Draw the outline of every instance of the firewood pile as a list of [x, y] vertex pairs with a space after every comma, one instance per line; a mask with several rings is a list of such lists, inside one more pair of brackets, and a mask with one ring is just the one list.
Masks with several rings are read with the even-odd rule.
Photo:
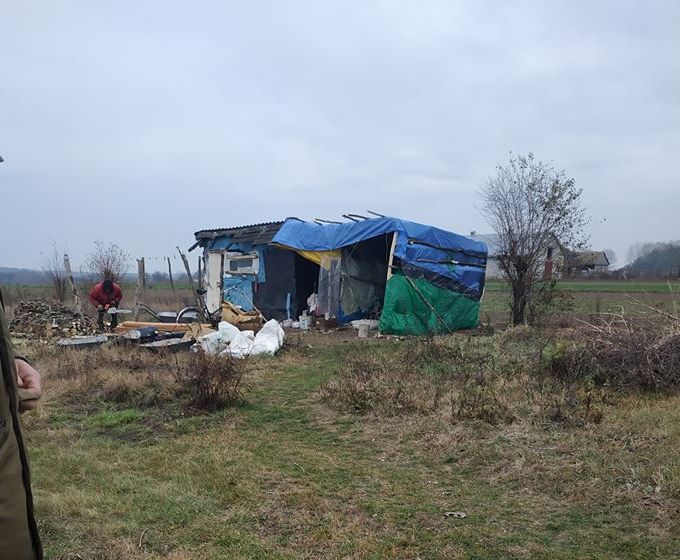
[[29, 301], [20, 301], [14, 308], [14, 318], [10, 323], [10, 332], [40, 337], [69, 337], [79, 335], [88, 335], [96, 332], [96, 321], [90, 317], [84, 316], [80, 317], [75, 311], [64, 305], [54, 301], [40, 300], [33, 300]]

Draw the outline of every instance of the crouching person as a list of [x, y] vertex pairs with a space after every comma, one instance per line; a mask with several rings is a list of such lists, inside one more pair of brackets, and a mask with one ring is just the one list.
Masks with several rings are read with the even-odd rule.
[[[117, 308], [123, 296], [120, 286], [108, 278], [102, 282], [96, 284], [89, 294], [90, 303], [97, 309], [98, 315], [98, 327], [102, 332], [104, 329], [104, 314], [112, 308]], [[113, 313], [111, 321], [111, 332], [115, 329], [118, 323], [117, 314]]]

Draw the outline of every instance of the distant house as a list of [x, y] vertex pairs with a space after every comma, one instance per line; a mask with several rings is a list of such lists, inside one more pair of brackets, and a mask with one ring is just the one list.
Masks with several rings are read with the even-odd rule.
[[[542, 272], [543, 279], [580, 276], [585, 276], [607, 271], [610, 263], [604, 251], [584, 251], [580, 252], [570, 251], [563, 246], [556, 237], [552, 236], [551, 240], [546, 244], [544, 254], [539, 268]], [[486, 243], [488, 248], [488, 258], [486, 272], [486, 279], [498, 279], [503, 277], [499, 263], [500, 252], [499, 247], [499, 236], [495, 234], [479, 234], [473, 231], [470, 235], [472, 239]]]
[[[559, 277], [562, 269], [565, 256], [565, 250], [559, 242], [556, 237], [552, 236], [550, 240], [545, 246], [545, 252], [541, 258], [541, 262], [538, 269], [542, 271], [543, 278]], [[496, 233], [479, 234], [473, 230], [469, 237], [475, 240], [486, 243], [488, 250], [488, 256], [486, 272], [486, 278], [491, 279], [499, 279], [503, 277], [499, 262], [500, 252], [500, 246], [499, 237]]]
[[575, 276], [585, 276], [607, 271], [610, 263], [605, 251], [583, 251], [581, 252], [568, 252], [565, 257], [563, 267], [563, 275], [572, 277]]

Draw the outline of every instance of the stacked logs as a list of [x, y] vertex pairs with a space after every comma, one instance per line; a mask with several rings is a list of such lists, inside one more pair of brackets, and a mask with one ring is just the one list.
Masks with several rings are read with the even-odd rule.
[[69, 337], [79, 335], [88, 335], [96, 332], [96, 322], [92, 318], [85, 316], [79, 316], [77, 312], [64, 305], [54, 301], [42, 300], [33, 300], [29, 301], [20, 301], [14, 308], [14, 318], [10, 323], [10, 332], [40, 337]]

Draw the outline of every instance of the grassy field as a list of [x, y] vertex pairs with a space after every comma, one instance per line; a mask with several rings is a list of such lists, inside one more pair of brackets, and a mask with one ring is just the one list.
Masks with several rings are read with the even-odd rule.
[[[484, 337], [448, 337], [433, 345], [407, 346], [393, 339], [343, 343], [319, 336], [293, 336], [279, 357], [251, 361], [242, 405], [206, 414], [187, 408], [183, 394], [177, 392], [175, 372], [186, 367], [187, 356], [159, 356], [106, 348], [87, 353], [60, 353], [49, 347], [29, 347], [45, 374], [46, 396], [38, 411], [25, 417], [32, 462], [36, 503], [48, 559], [272, 559], [295, 558], [363, 559], [526, 558], [677, 558], [680, 542], [680, 400], [678, 396], [604, 390], [596, 392], [597, 419], [575, 422], [549, 420], [542, 412], [553, 406], [550, 397], [526, 383], [525, 366], [540, 354], [534, 335], [521, 330]], [[440, 405], [429, 405], [429, 387], [418, 380], [443, 379], [471, 369], [479, 376], [491, 367], [502, 382], [491, 408], [473, 392], [474, 408], [464, 409], [435, 396]], [[395, 407], [382, 410], [383, 402], [367, 402], [365, 384], [347, 402], [332, 391], [353, 357], [368, 360], [395, 382], [386, 388]], [[491, 421], [500, 402], [512, 412], [513, 420]], [[348, 406], [358, 396], [366, 409]], [[456, 510], [467, 514], [463, 519], [445, 515]], [[403, 376], [419, 363], [415, 376]], [[489, 386], [473, 376], [473, 385]]]
[[[561, 315], [586, 319], [594, 315], [618, 314], [623, 313], [629, 316], [643, 317], [655, 314], [649, 307], [674, 314], [678, 313], [677, 305], [680, 300], [680, 284], [663, 282], [621, 281], [612, 282], [598, 281], [576, 281], [574, 282], [561, 282], [557, 285], [563, 293], [563, 301], [568, 307]], [[509, 317], [509, 292], [506, 284], [499, 281], [490, 281], [486, 285], [481, 307], [480, 316], [481, 320], [491, 322], [497, 325], [507, 324]]]
[[[632, 293], [680, 293], [680, 283], [676, 281], [675, 282], [653, 281], [627, 281], [623, 280], [613, 281], [585, 281], [560, 281], [559, 286], [563, 289], [576, 292], [595, 292]], [[505, 282], [494, 280], [486, 282], [486, 289], [490, 291], [507, 291], [507, 285]]]

